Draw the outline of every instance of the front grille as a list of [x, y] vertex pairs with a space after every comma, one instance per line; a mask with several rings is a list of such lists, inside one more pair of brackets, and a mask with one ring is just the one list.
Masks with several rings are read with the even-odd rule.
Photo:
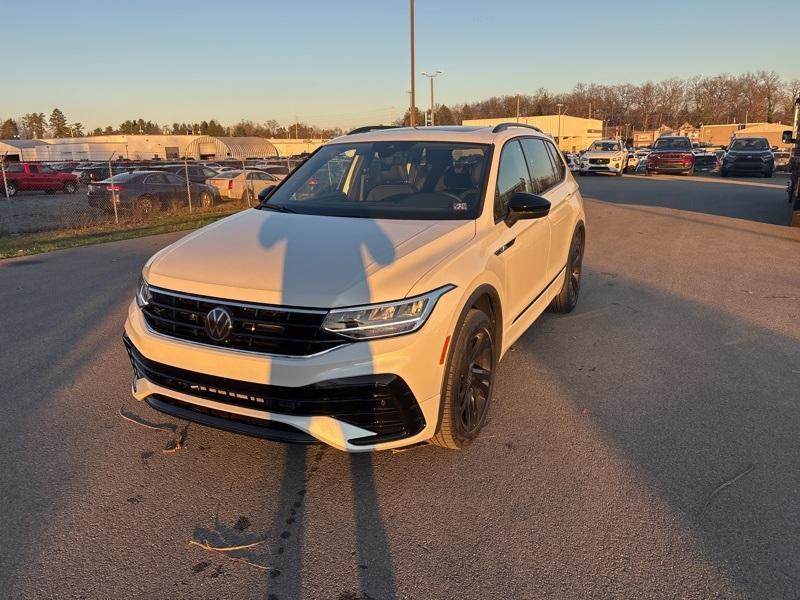
[[[327, 312], [323, 310], [300, 309], [240, 303], [212, 298], [186, 295], [151, 287], [151, 300], [143, 310], [146, 321], [154, 331], [175, 338], [226, 348], [270, 354], [293, 356], [309, 356], [344, 344], [348, 341], [335, 334], [326, 332], [320, 328]], [[225, 307], [233, 315], [233, 328], [225, 340], [217, 341], [208, 336], [205, 328], [206, 316], [215, 307]]]
[[126, 336], [124, 340], [136, 377], [143, 377], [167, 389], [231, 405], [296, 416], [329, 416], [376, 433], [377, 435], [348, 441], [354, 444], [368, 444], [405, 438], [419, 433], [424, 427], [424, 418], [412, 392], [401, 378], [392, 374], [369, 375], [330, 380], [299, 387], [288, 387], [254, 383], [219, 377], [177, 368], [152, 361], [142, 356]]
[[605, 165], [609, 164], [609, 159], [607, 158], [590, 158], [589, 161], [590, 164]]

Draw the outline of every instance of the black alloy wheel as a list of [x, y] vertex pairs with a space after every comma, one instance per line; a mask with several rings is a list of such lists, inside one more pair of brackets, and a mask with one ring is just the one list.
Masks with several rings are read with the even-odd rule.
[[564, 282], [559, 293], [553, 300], [550, 306], [551, 311], [561, 313], [570, 313], [577, 305], [580, 291], [582, 274], [582, 263], [585, 246], [585, 233], [583, 227], [578, 227], [575, 231], [570, 247], [566, 268], [566, 272]]
[[494, 324], [487, 314], [477, 308], [470, 308], [453, 337], [450, 349], [450, 355], [444, 375], [438, 428], [430, 443], [451, 449], [463, 449], [475, 439], [485, 424], [490, 407], [493, 393], [495, 364], [497, 359], [494, 336]]
[[484, 421], [489, 405], [494, 364], [494, 353], [491, 333], [487, 327], [483, 326], [472, 333], [467, 345], [467, 350], [463, 357], [463, 361], [459, 377], [458, 398], [459, 402], [458, 407], [459, 423], [461, 431], [465, 436], [471, 436], [477, 433]]

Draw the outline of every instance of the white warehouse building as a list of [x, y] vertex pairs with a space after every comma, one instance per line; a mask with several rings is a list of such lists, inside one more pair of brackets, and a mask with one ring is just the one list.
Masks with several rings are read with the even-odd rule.
[[226, 137], [191, 135], [108, 135], [76, 138], [62, 138], [27, 140], [0, 140], [0, 155], [10, 161], [75, 161], [90, 160], [95, 161], [118, 160], [177, 160], [186, 157], [197, 160], [213, 160], [259, 158], [271, 158], [280, 155], [276, 146], [265, 138], [253, 137]]

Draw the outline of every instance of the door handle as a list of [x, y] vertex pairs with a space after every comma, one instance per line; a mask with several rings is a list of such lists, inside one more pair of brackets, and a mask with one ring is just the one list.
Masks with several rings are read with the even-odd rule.
[[498, 256], [507, 250], [515, 244], [516, 238], [514, 238], [507, 242], [503, 245], [498, 248], [495, 252], [495, 255]]

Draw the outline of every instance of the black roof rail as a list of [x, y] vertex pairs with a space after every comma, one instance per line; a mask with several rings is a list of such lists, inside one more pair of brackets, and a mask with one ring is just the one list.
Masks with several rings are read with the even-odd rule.
[[492, 133], [498, 133], [506, 130], [511, 127], [520, 127], [532, 129], [540, 133], [544, 133], [541, 129], [537, 127], [532, 125], [514, 122], [504, 122], [499, 124], [498, 124], [492, 129]]
[[347, 135], [351, 135], [355, 134], [364, 133], [376, 130], [389, 129], [396, 128], [399, 126], [393, 125], [374, 125], [372, 126], [364, 126], [356, 128], [348, 132]]

